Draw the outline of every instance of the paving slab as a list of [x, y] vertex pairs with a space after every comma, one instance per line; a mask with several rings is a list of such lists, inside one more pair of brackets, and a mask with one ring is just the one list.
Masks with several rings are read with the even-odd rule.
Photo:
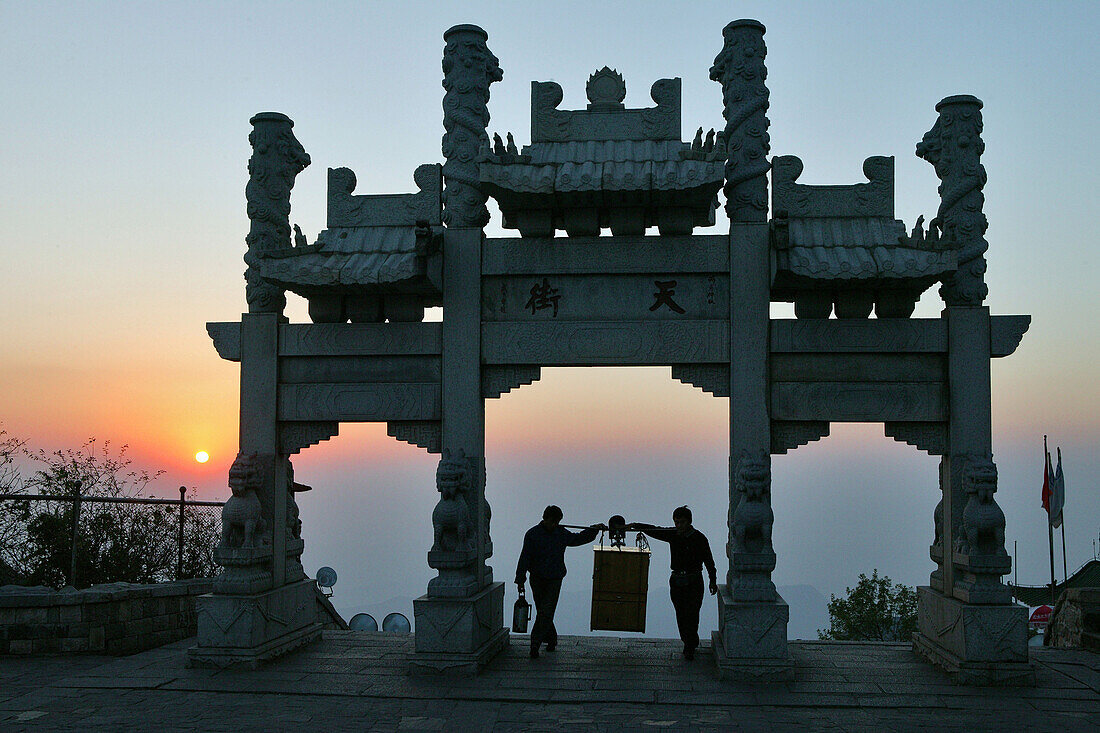
[[187, 669], [186, 652], [193, 639], [123, 658], [91, 656], [0, 658], [0, 730], [92, 731], [141, 728], [153, 721], [164, 730], [279, 731], [321, 726], [327, 731], [398, 731], [405, 730], [478, 731], [537, 730], [553, 731], [682, 730], [989, 731], [1011, 729], [1100, 732], [1100, 655], [1078, 650], [1034, 649], [1037, 685], [1030, 688], [988, 688], [952, 685], [947, 676], [916, 657], [906, 644], [791, 642], [795, 681], [761, 685], [718, 679], [711, 649], [704, 644], [692, 663], [682, 659], [678, 640], [562, 636], [557, 652], [530, 659], [523, 639], [516, 639], [476, 678], [409, 676], [408, 664], [413, 638], [369, 632], [325, 632], [322, 640], [256, 670]]

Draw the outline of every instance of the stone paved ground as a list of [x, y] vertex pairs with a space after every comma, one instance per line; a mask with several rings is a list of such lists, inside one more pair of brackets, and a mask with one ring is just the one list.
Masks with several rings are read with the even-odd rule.
[[206, 731], [359, 730], [659, 730], [959, 730], [1100, 731], [1100, 655], [1072, 650], [1034, 649], [1038, 684], [1030, 689], [957, 687], [901, 644], [792, 642], [797, 678], [792, 682], [758, 686], [717, 681], [710, 647], [701, 648], [693, 663], [681, 658], [678, 641], [564, 636], [556, 652], [531, 661], [519, 639], [475, 679], [411, 677], [406, 673], [412, 638], [359, 632], [325, 632], [324, 640], [254, 671], [193, 670], [185, 668], [186, 641], [127, 657], [0, 658], [0, 730], [202, 730]]

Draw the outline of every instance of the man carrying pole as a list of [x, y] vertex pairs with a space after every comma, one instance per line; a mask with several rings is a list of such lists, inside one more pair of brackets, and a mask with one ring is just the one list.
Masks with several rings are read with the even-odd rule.
[[708, 541], [704, 535], [692, 526], [692, 513], [686, 505], [675, 509], [673, 513], [674, 528], [662, 528], [642, 523], [633, 523], [627, 526], [627, 530], [644, 532], [647, 536], [669, 543], [671, 552], [670, 598], [675, 609], [679, 633], [684, 644], [683, 655], [687, 660], [692, 660], [699, 643], [698, 628], [700, 611], [704, 595], [702, 571], [704, 565], [709, 576], [709, 589], [712, 596], [718, 592], [715, 566]]
[[563, 580], [566, 573], [564, 554], [567, 547], [584, 545], [594, 540], [601, 529], [606, 529], [606, 525], [596, 524], [576, 533], [570, 531], [561, 526], [562, 510], [553, 504], [544, 509], [542, 521], [526, 532], [517, 568], [515, 581], [520, 595], [524, 594], [524, 586], [529, 572], [536, 614], [531, 633], [530, 658], [538, 658], [541, 644], [546, 641], [547, 651], [555, 651], [558, 636], [554, 624], [554, 616]]

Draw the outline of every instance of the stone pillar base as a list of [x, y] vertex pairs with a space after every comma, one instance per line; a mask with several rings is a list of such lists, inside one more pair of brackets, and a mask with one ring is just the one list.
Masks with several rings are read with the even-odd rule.
[[913, 637], [913, 647], [916, 654], [946, 671], [955, 683], [973, 685], [1032, 685], [1035, 679], [1034, 667], [1029, 661], [1027, 642], [1027, 608], [1011, 604], [975, 605], [947, 597], [927, 585], [918, 589], [918, 630]]
[[415, 653], [410, 660], [410, 671], [417, 673], [474, 675], [507, 645], [509, 634], [503, 623], [504, 583], [493, 583], [477, 594], [464, 598], [434, 597], [426, 595], [414, 600], [415, 635]]
[[277, 588], [251, 595], [206, 594], [195, 599], [199, 642], [188, 650], [188, 666], [207, 666], [222, 667], [245, 665], [254, 668], [271, 659], [319, 638], [323, 624], [318, 621], [315, 582], [309, 578]]
[[764, 682], [794, 679], [794, 669], [789, 655], [786, 636], [789, 617], [789, 606], [777, 593], [774, 601], [737, 602], [733, 598], [728, 585], [720, 585], [719, 590], [719, 628], [712, 635], [715, 658], [720, 676], [733, 681]]

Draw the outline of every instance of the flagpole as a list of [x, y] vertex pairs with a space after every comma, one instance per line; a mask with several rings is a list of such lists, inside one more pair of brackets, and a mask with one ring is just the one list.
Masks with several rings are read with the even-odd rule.
[[1065, 536], [1064, 513], [1063, 516], [1063, 520], [1061, 528], [1061, 534], [1063, 557], [1063, 577], [1064, 583], [1068, 581], [1067, 570]]
[[1018, 569], [1019, 559], [1016, 540], [1014, 540], [1013, 561], [1014, 580], [1013, 581], [1013, 600], [1018, 601], [1017, 592], [1018, 594]]
[[[1048, 508], [1048, 537], [1051, 585], [1051, 606], [1055, 605], [1056, 601], [1055, 594], [1056, 583], [1055, 576], [1054, 551], [1053, 534], [1053, 527], [1050, 520], [1049, 507]], [[1047, 445], [1047, 436], [1044, 434], [1045, 472], [1049, 474], [1050, 459], [1049, 452]]]
[[[1059, 516], [1061, 531], [1063, 558], [1063, 577], [1064, 583], [1068, 581], [1067, 564], [1065, 538], [1064, 505], [1065, 500], [1064, 491], [1064, 480], [1056, 483], [1062, 487], [1061, 492], [1061, 504], [1059, 507]], [[1058, 454], [1058, 471], [1061, 471], [1061, 457], [1060, 446], [1057, 450]]]

